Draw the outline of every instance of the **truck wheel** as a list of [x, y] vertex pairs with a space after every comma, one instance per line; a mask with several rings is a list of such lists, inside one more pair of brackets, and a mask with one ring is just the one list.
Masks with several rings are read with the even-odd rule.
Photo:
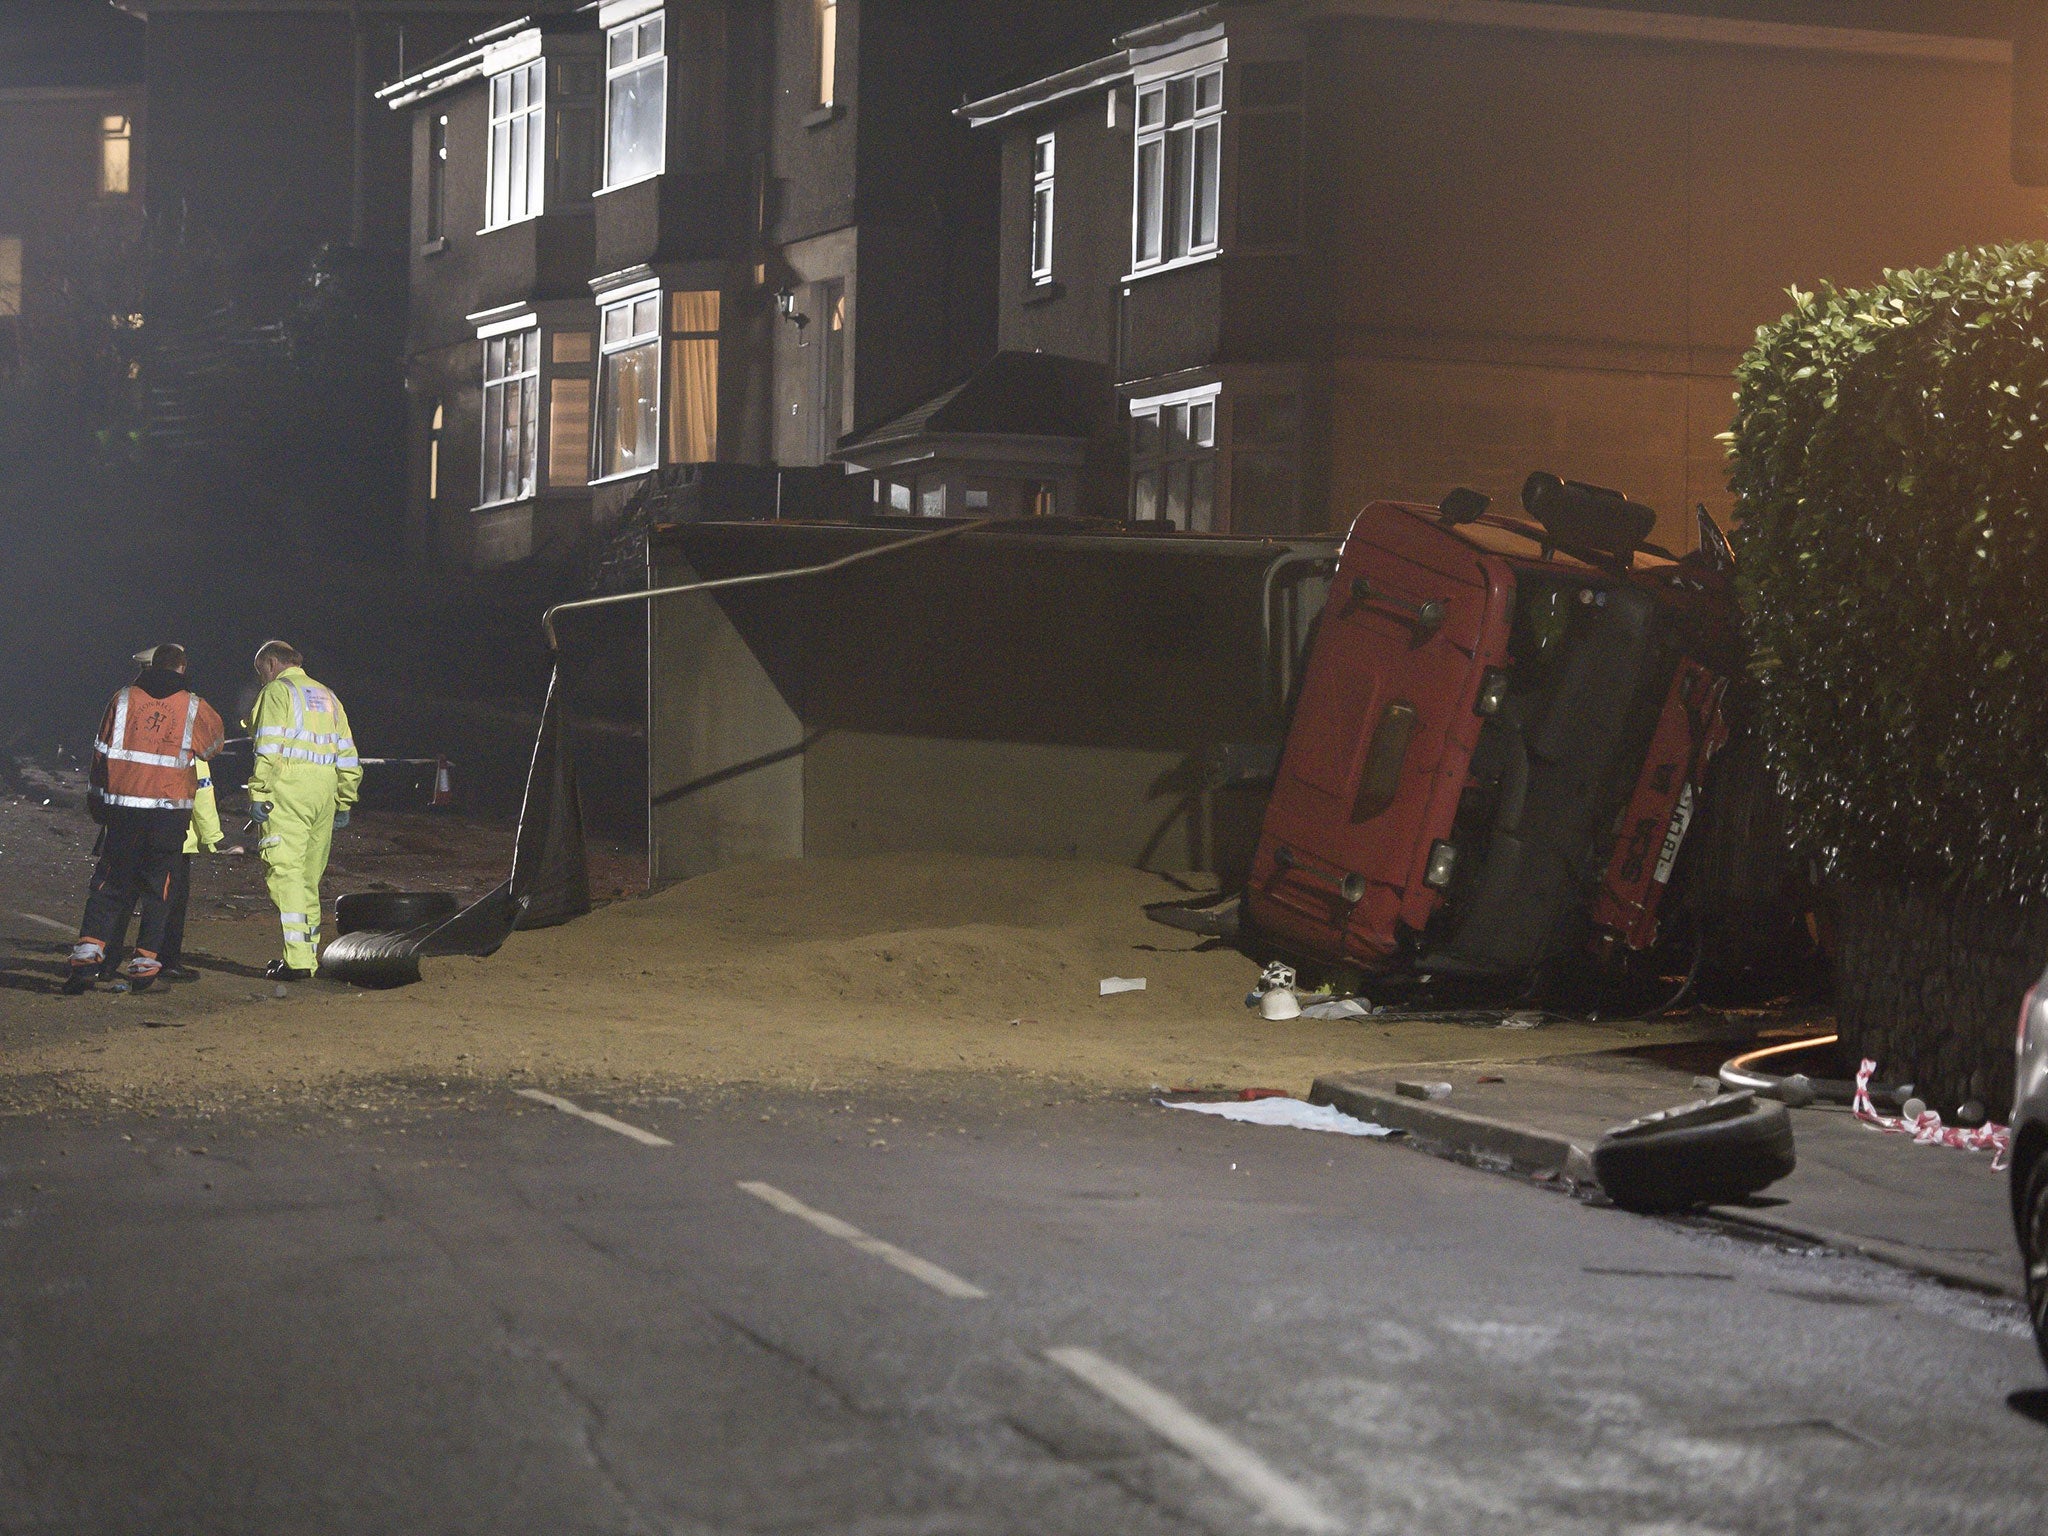
[[2022, 1248], [2026, 1272], [2026, 1292], [2028, 1307], [2037, 1345], [2044, 1362], [2048, 1365], [2048, 1154], [2035, 1156], [2022, 1196], [2021, 1213]]
[[453, 916], [460, 906], [456, 895], [444, 892], [366, 892], [342, 896], [336, 901], [336, 928], [339, 935], [360, 931], [403, 931]]
[[1594, 1172], [1603, 1191], [1617, 1206], [1643, 1213], [1671, 1212], [1738, 1200], [1792, 1173], [1796, 1163], [1791, 1119], [1784, 1105], [1735, 1094], [1620, 1127], [1605, 1134], [1591, 1152]]

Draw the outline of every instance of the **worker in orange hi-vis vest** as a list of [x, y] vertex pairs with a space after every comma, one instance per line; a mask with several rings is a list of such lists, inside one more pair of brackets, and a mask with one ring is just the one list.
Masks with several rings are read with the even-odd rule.
[[139, 901], [142, 915], [136, 950], [119, 969], [133, 991], [145, 989], [158, 978], [176, 871], [185, 843], [197, 791], [198, 763], [211, 758], [223, 743], [223, 726], [215, 710], [186, 687], [186, 652], [178, 645], [157, 647], [148, 666], [109, 702], [96, 742], [90, 773], [89, 807], [106, 831], [91, 882], [85, 915], [63, 990], [72, 996], [88, 990], [105, 960], [108, 945], [126, 925], [128, 911]]

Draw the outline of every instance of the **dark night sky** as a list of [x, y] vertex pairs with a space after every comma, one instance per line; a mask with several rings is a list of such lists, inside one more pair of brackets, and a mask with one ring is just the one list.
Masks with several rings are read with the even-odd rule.
[[107, 0], [0, 0], [0, 89], [41, 86], [94, 86], [139, 82], [143, 74], [144, 23], [112, 7]]

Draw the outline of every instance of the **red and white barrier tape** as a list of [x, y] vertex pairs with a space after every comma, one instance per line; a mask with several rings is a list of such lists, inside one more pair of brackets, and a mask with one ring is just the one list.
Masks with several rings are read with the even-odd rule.
[[1913, 1120], [1878, 1114], [1869, 1095], [1869, 1084], [1877, 1063], [1866, 1057], [1861, 1061], [1856, 1079], [1852, 1110], [1856, 1118], [1880, 1130], [1911, 1135], [1916, 1144], [1944, 1146], [1973, 1151], [1991, 1150], [1994, 1154], [1991, 1167], [1994, 1172], [2004, 1169], [2009, 1162], [2010, 1130], [2005, 1125], [1989, 1124], [1974, 1128], [1944, 1126], [1938, 1112], [1926, 1109]]

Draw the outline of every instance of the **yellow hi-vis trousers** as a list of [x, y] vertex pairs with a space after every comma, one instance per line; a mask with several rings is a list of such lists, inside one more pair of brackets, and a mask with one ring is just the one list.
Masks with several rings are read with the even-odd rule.
[[268, 895], [279, 910], [285, 965], [308, 972], [317, 968], [321, 917], [320, 885], [329, 859], [336, 802], [330, 787], [325, 795], [308, 794], [302, 786], [288, 782], [279, 786], [258, 846], [266, 868]]

